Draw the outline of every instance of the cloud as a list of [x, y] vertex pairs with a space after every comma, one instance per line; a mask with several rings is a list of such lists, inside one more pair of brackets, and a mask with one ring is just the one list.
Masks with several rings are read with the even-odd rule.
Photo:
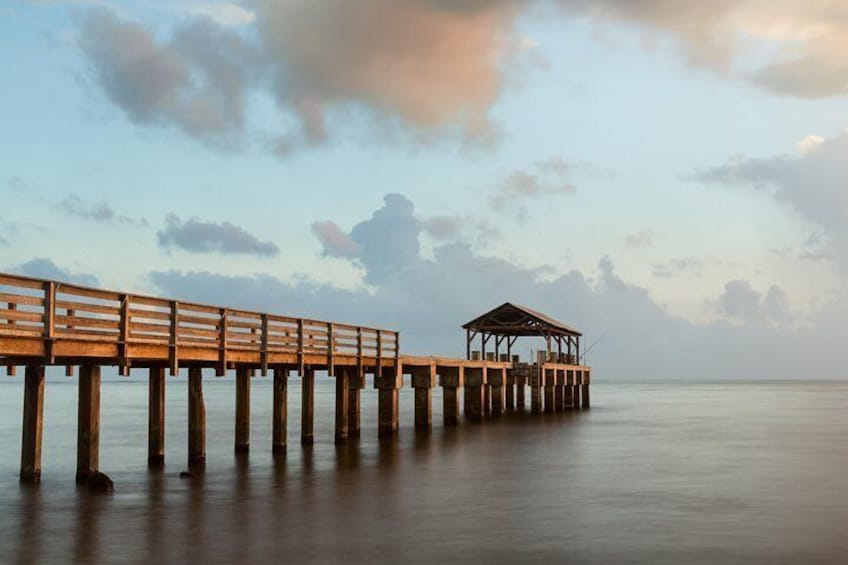
[[147, 227], [149, 224], [145, 218], [134, 218], [124, 215], [119, 215], [115, 211], [107, 202], [103, 201], [95, 203], [90, 203], [83, 201], [79, 196], [71, 194], [54, 207], [55, 208], [71, 216], [94, 222], [113, 222], [140, 227]]
[[[715, 69], [723, 73], [737, 73], [763, 88], [777, 93], [808, 98], [848, 95], [848, 21], [843, 3], [830, 0], [714, 0], [710, 2], [677, 2], [665, 0], [558, 0], [558, 4], [567, 12], [590, 18], [594, 21], [640, 26], [652, 37], [658, 31], [676, 39], [683, 46], [689, 63]], [[775, 53], [754, 70], [741, 69], [741, 58], [752, 53], [763, 61], [763, 53]]]
[[558, 156], [552, 156], [546, 160], [533, 163], [528, 169], [515, 171], [506, 176], [500, 184], [491, 200], [492, 207], [497, 210], [517, 209], [520, 215], [526, 213], [523, 204], [527, 200], [540, 198], [545, 196], [566, 194], [574, 192], [575, 188], [570, 179], [571, 166]]
[[625, 236], [624, 241], [627, 246], [633, 248], [646, 248], [653, 247], [655, 235], [652, 230], [643, 230]]
[[786, 322], [790, 317], [788, 295], [779, 287], [773, 284], [764, 296], [753, 288], [747, 280], [732, 280], [725, 284], [723, 294], [718, 298], [717, 307], [718, 311], [732, 319], [740, 320], [764, 319], [775, 322]]
[[207, 18], [194, 19], [187, 25], [178, 29], [168, 41], [159, 41], [141, 24], [120, 19], [107, 9], [95, 8], [87, 12], [80, 31], [79, 44], [90, 68], [90, 75], [112, 103], [122, 110], [131, 121], [147, 125], [174, 125], [191, 136], [212, 143], [231, 143], [242, 128], [246, 86], [255, 56], [248, 45], [237, 35], [227, 32]]
[[423, 219], [423, 227], [426, 232], [435, 239], [443, 241], [456, 239], [459, 235], [465, 222], [460, 216], [441, 215]]
[[166, 216], [164, 228], [157, 232], [159, 245], [165, 249], [178, 248], [191, 253], [212, 253], [256, 255], [263, 256], [273, 256], [279, 253], [278, 245], [270, 241], [262, 241], [241, 228], [229, 222], [216, 223], [193, 218], [183, 221], [176, 215], [172, 213]]
[[242, 26], [254, 23], [256, 16], [255, 12], [244, 7], [236, 4], [224, 2], [198, 2], [188, 4], [183, 7], [183, 11], [188, 14], [206, 17], [223, 26]]
[[49, 259], [45, 258], [35, 258], [11, 269], [11, 272], [35, 278], [46, 279], [94, 287], [99, 286], [99, 281], [94, 275], [82, 273], [74, 273], [67, 269], [59, 267]]
[[35, 186], [30, 182], [18, 176], [11, 176], [6, 179], [6, 188], [10, 191], [19, 195], [34, 190]]
[[683, 258], [674, 258], [662, 263], [657, 263], [652, 266], [652, 273], [654, 277], [661, 278], [674, 278], [682, 276], [702, 276], [704, 264], [703, 261], [694, 257], [687, 257]]
[[[464, 335], [458, 325], [507, 300], [524, 303], [570, 323], [584, 331], [586, 343], [602, 338], [589, 356], [597, 378], [780, 378], [795, 378], [799, 375], [840, 376], [843, 366], [839, 346], [847, 309], [840, 300], [823, 306], [799, 324], [786, 305], [786, 295], [776, 286], [764, 295], [749, 290], [750, 285], [730, 284], [714, 302], [723, 318], [709, 323], [695, 324], [673, 316], [655, 302], [647, 289], [631, 284], [619, 276], [610, 257], [602, 258], [596, 270], [586, 273], [573, 270], [554, 276], [545, 269], [520, 266], [500, 258], [477, 255], [468, 244], [454, 242], [435, 247], [433, 259], [424, 258], [410, 240], [403, 251], [374, 243], [393, 238], [405, 225], [404, 238], [420, 232], [409, 220], [414, 217], [414, 204], [404, 197], [394, 194], [369, 218], [358, 224], [369, 236], [356, 242], [363, 246], [359, 256], [348, 259], [362, 264], [373, 285], [369, 288], [345, 289], [303, 278], [288, 283], [268, 274], [240, 275], [207, 272], [155, 271], [148, 276], [158, 294], [189, 300], [401, 330], [404, 353], [464, 356]], [[539, 341], [521, 340], [514, 351], [527, 358], [530, 348], [539, 348]], [[722, 373], [716, 373], [716, 360], [721, 360]], [[369, 261], [360, 259], [368, 246]]]
[[359, 251], [359, 247], [335, 222], [329, 221], [323, 222], [314, 222], [311, 227], [312, 233], [318, 238], [322, 245], [324, 255], [332, 257], [354, 257], [358, 255]]
[[762, 191], [788, 207], [802, 218], [821, 228], [826, 247], [840, 267], [848, 269], [848, 131], [838, 136], [824, 140], [816, 145], [816, 149], [799, 155], [783, 155], [764, 159], [734, 158], [725, 164], [699, 171], [694, 178], [704, 182], [749, 186]]
[[823, 137], [816, 135], [808, 135], [803, 138], [799, 140], [796, 146], [800, 153], [805, 154], [809, 153], [814, 150], [820, 145], [826, 141]]

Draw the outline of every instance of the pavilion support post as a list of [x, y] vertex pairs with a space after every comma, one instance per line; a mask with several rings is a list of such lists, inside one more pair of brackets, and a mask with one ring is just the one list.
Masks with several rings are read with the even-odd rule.
[[302, 378], [301, 413], [301, 444], [312, 444], [314, 440], [314, 384], [315, 374], [314, 369], [308, 368], [303, 371]]
[[86, 483], [90, 476], [99, 470], [99, 444], [101, 367], [94, 365], [82, 365], [79, 372], [78, 391], [78, 422], [76, 483]]
[[582, 371], [583, 380], [582, 381], [582, 388], [581, 392], [582, 408], [590, 409], [590, 377], [588, 371]]
[[527, 377], [522, 375], [522, 376], [515, 376], [516, 384], [516, 409], [523, 411], [526, 405], [525, 398], [526, 387], [526, 383]]
[[164, 466], [165, 420], [165, 367], [154, 367], [149, 370], [148, 387], [148, 466], [152, 468]]
[[492, 411], [492, 392], [491, 387], [488, 383], [483, 385], [482, 389], [483, 391], [483, 410], [484, 414], [490, 414]]
[[202, 385], [202, 369], [192, 366], [188, 371], [188, 465], [190, 469], [201, 469], [205, 467], [206, 453], [205, 439], [206, 435], [206, 413]]
[[284, 367], [278, 367], [273, 370], [273, 394], [272, 437], [272, 454], [279, 454], [285, 453], [287, 442], [287, 429], [288, 379], [289, 369]]
[[531, 403], [531, 413], [538, 414], [542, 412], [542, 393], [543, 371], [544, 370], [541, 366], [530, 375]]
[[564, 371], [560, 369], [555, 369], [554, 372], [555, 381], [554, 400], [554, 410], [557, 412], [564, 412], [564, 403], [565, 375]]
[[249, 451], [250, 421], [250, 381], [252, 371], [246, 368], [238, 368], [236, 371], [236, 402], [235, 425], [235, 452], [240, 453]]
[[511, 412], [515, 410], [515, 378], [512, 373], [508, 368], [507, 373], [505, 391], [505, 409], [507, 412]]
[[365, 380], [363, 372], [357, 370], [350, 376], [349, 383], [348, 408], [348, 438], [355, 439], [360, 437], [361, 423], [361, 410], [360, 405], [361, 389], [364, 388]]
[[549, 369], [545, 369], [543, 373], [544, 401], [544, 409], [545, 413], [553, 413], [555, 410], [554, 400], [555, 380], [554, 376], [555, 370]]
[[491, 407], [492, 415], [500, 415], [504, 413], [505, 406], [505, 396], [506, 370], [502, 368], [500, 369], [487, 369], [488, 385], [491, 391]]
[[399, 390], [402, 385], [402, 369], [398, 366], [383, 368], [382, 375], [375, 376], [375, 386], [378, 390], [378, 437], [383, 438], [389, 438], [394, 436], [399, 428]]
[[436, 368], [434, 364], [428, 367], [416, 368], [412, 373], [412, 383], [415, 393], [415, 406], [414, 411], [415, 429], [419, 431], [426, 431], [432, 429], [432, 389], [436, 384]]
[[458, 391], [463, 387], [464, 381], [464, 371], [462, 367], [439, 367], [438, 370], [440, 383], [443, 390], [443, 423], [445, 427], [454, 427], [458, 425], [459, 421], [459, 412]]
[[335, 392], [335, 431], [334, 440], [337, 445], [342, 444], [347, 442], [349, 435], [349, 402], [350, 380], [350, 371], [348, 368], [336, 367], [335, 374], [336, 383]]
[[41, 460], [43, 417], [44, 391], [44, 366], [38, 365], [26, 366], [24, 388], [21, 462], [20, 469], [20, 481], [24, 483], [39, 483], [41, 475]]
[[467, 408], [466, 417], [469, 421], [478, 422], [482, 421], [483, 417], [483, 404], [484, 394], [483, 390], [486, 384], [486, 369], [485, 368], [466, 368], [465, 373], [464, 393], [467, 398]]

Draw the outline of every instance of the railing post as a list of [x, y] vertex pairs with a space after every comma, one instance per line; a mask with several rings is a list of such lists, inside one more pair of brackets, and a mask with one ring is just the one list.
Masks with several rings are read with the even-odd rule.
[[129, 295], [123, 294], [119, 297], [121, 304], [120, 308], [119, 337], [119, 371], [121, 376], [129, 376], [130, 366], [128, 355], [129, 325], [130, 324], [129, 303]]
[[378, 329], [377, 332], [376, 358], [376, 378], [382, 378], [382, 330]]
[[335, 376], [334, 358], [335, 350], [335, 338], [334, 334], [335, 328], [333, 323], [327, 323], [328, 340], [327, 365], [328, 376]]
[[177, 377], [179, 370], [178, 343], [179, 313], [179, 305], [177, 301], [171, 301], [170, 306], [170, 325], [169, 360], [170, 374]]
[[218, 340], [219, 352], [218, 366], [216, 368], [216, 376], [225, 376], [227, 369], [227, 344], [228, 322], [228, 308], [222, 308], [219, 312], [219, 336]]
[[268, 373], [268, 314], [262, 314], [261, 317], [261, 373], [264, 378]]
[[304, 322], [302, 318], [297, 320], [297, 354], [298, 374], [303, 378], [305, 370], [304, 355]]
[[53, 342], [55, 326], [55, 311], [56, 283], [51, 281], [44, 284], [44, 289], [45, 295], [44, 302], [43, 329], [45, 358], [47, 364], [53, 364], [55, 360], [53, 353]]
[[[10, 378], [16, 376], [17, 372], [17, 368], [12, 361], [7, 362], [6, 369], [7, 367], [7, 374]], [[17, 305], [13, 303], [8, 303], [7, 306], [10, 311], [17, 311]], [[13, 326], [12, 330], [16, 324], [16, 320], [8, 320], [6, 325]]]

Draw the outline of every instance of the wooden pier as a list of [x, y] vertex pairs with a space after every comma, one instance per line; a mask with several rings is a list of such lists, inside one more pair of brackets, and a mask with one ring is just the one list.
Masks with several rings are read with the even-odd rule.
[[314, 391], [316, 370], [335, 378], [335, 443], [344, 443], [360, 436], [360, 396], [369, 375], [378, 394], [378, 436], [390, 437], [399, 432], [398, 395], [407, 374], [415, 393], [415, 430], [426, 433], [432, 426], [432, 390], [442, 386], [444, 427], [459, 425], [462, 393], [465, 420], [475, 422], [525, 408], [525, 388], [531, 387], [531, 412], [540, 413], [589, 408], [590, 369], [562, 352], [527, 365], [505, 355], [482, 354], [470, 359], [401, 356], [399, 334], [395, 331], [277, 315], [101, 290], [77, 285], [0, 273], [0, 364], [14, 377], [23, 366], [25, 379], [20, 477], [23, 482], [38, 482], [41, 474], [41, 454], [45, 366], [64, 366], [70, 378], [77, 366], [79, 387], [76, 481], [83, 482], [99, 471], [100, 378], [101, 366], [116, 366], [121, 375], [128, 376], [131, 370], [146, 370], [149, 386], [148, 465], [164, 465], [165, 377], [188, 370], [188, 468], [193, 471], [205, 466], [206, 413], [203, 395], [202, 369], [213, 369], [218, 377], [235, 373], [234, 451], [250, 450], [250, 380], [255, 374], [273, 375], [273, 401], [272, 452], [285, 453], [287, 439], [288, 377], [293, 371], [302, 376], [301, 443], [314, 442]]

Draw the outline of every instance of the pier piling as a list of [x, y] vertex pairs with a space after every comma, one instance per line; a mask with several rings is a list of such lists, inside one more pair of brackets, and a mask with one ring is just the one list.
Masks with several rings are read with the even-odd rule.
[[149, 370], [148, 394], [148, 467], [161, 467], [164, 463], [165, 415], [165, 367], [156, 367]]
[[87, 365], [80, 365], [78, 385], [78, 419], [76, 483], [86, 483], [90, 476], [99, 470], [99, 443], [101, 366]]
[[485, 368], [472, 368], [470, 367], [465, 369], [465, 381], [464, 392], [467, 400], [466, 404], [467, 408], [466, 418], [470, 421], [475, 422], [482, 422], [483, 416], [484, 388], [486, 384], [486, 373]]
[[464, 375], [464, 371], [462, 367], [438, 367], [439, 380], [443, 390], [443, 425], [446, 427], [454, 427], [458, 425], [459, 421], [459, 406], [458, 391], [463, 387]]
[[206, 413], [202, 385], [202, 369], [195, 367], [188, 369], [188, 466], [190, 470], [201, 469], [205, 466], [206, 454], [205, 438], [206, 434]]
[[20, 476], [20, 481], [27, 483], [39, 483], [41, 475], [41, 460], [44, 395], [44, 377], [45, 373], [43, 365], [28, 365], [25, 371], [21, 461]]
[[234, 449], [236, 453], [243, 453], [249, 451], [250, 423], [250, 385], [252, 370], [245, 368], [238, 368], [236, 371], [236, 407], [235, 414], [235, 442]]
[[301, 444], [312, 444], [314, 440], [314, 369], [306, 368], [302, 375], [301, 412]]
[[365, 384], [365, 377], [364, 372], [357, 368], [352, 373], [349, 380], [348, 407], [348, 438], [355, 439], [360, 437], [361, 417], [360, 399], [361, 391]]
[[565, 374], [563, 370], [555, 369], [553, 372], [555, 376], [554, 405], [554, 410], [557, 412], [564, 412], [564, 404]]
[[272, 454], [279, 454], [285, 453], [287, 444], [287, 425], [288, 381], [289, 369], [285, 367], [281, 367], [273, 369], [273, 391]]
[[336, 368], [335, 383], [335, 429], [334, 440], [336, 444], [343, 444], [348, 440], [349, 428], [349, 406], [350, 374], [347, 368]]
[[375, 376], [375, 386], [378, 390], [378, 436], [381, 438], [387, 438], [391, 437], [398, 431], [399, 427], [398, 411], [399, 405], [399, 390], [402, 384], [402, 376], [395, 372], [399, 368], [382, 368], [382, 375]]
[[414, 410], [415, 428], [419, 431], [426, 431], [432, 428], [432, 390], [436, 383], [436, 368], [434, 364], [428, 367], [414, 368], [412, 371], [412, 383], [415, 393], [415, 406]]

